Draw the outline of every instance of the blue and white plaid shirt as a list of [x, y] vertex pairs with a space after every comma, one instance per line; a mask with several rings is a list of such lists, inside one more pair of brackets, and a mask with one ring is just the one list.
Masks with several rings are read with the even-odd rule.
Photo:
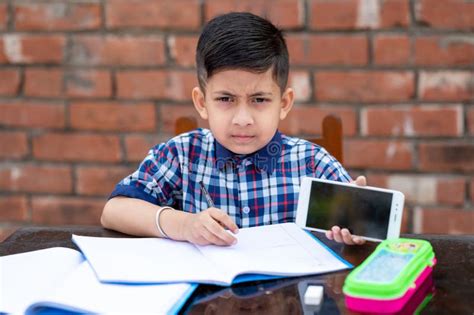
[[209, 208], [200, 188], [199, 181], [203, 182], [216, 206], [227, 213], [239, 227], [248, 227], [278, 223], [291, 222], [295, 220], [300, 184], [303, 177], [307, 176], [347, 182], [351, 179], [346, 170], [324, 148], [304, 140], [283, 135], [277, 131], [274, 137], [265, 147], [250, 155], [235, 155], [216, 141], [208, 129], [198, 129], [173, 138], [152, 148], [137, 170], [122, 180], [109, 197], [124, 196], [141, 199], [161, 206], [165, 205], [191, 213], [196, 213]]

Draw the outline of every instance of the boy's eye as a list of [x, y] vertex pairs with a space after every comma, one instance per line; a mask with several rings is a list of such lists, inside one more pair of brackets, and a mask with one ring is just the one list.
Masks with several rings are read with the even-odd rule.
[[232, 100], [232, 98], [228, 96], [224, 96], [220, 97], [217, 97], [215, 100], [218, 102], [231, 102]]
[[269, 102], [270, 100], [266, 98], [255, 98], [254, 101], [256, 103], [262, 103]]

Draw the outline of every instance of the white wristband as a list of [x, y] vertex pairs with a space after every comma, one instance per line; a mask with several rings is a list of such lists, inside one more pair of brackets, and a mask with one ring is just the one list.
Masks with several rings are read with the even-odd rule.
[[166, 206], [158, 209], [155, 216], [155, 222], [157, 229], [162, 237], [170, 239], [168, 238], [170, 238], [163, 230], [160, 224], [160, 216], [163, 210], [167, 210], [167, 209], [171, 210], [175, 210], [173, 208]]

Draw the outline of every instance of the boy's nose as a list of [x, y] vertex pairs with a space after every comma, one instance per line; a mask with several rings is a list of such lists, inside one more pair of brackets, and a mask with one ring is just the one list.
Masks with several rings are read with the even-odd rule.
[[233, 125], [245, 126], [253, 124], [253, 119], [251, 114], [246, 106], [238, 106], [237, 110], [236, 111], [232, 120]]

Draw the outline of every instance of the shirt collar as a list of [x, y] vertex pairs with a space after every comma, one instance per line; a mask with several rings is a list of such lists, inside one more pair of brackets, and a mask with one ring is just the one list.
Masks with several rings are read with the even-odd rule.
[[275, 134], [268, 144], [254, 153], [243, 155], [236, 154], [223, 146], [215, 138], [216, 159], [217, 167], [222, 170], [227, 164], [232, 163], [236, 165], [245, 159], [249, 159], [256, 167], [268, 173], [272, 173], [281, 154], [282, 146], [282, 138], [281, 133], [277, 130]]

